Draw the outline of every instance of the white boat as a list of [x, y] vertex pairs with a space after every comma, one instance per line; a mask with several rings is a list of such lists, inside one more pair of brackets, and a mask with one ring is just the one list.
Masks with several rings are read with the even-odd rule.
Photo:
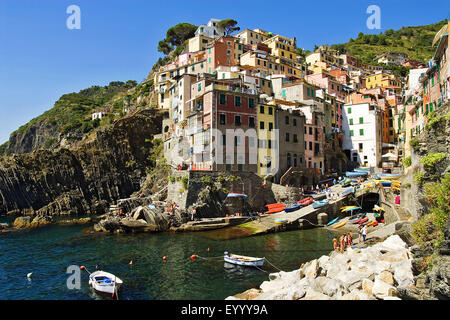
[[99, 270], [91, 273], [82, 265], [81, 269], [86, 270], [89, 274], [89, 285], [96, 291], [101, 293], [110, 294], [113, 296], [117, 296], [117, 293], [120, 287], [124, 283], [121, 279], [117, 277], [113, 274], [103, 271]]
[[258, 266], [263, 266], [265, 259], [264, 257], [262, 258], [251, 257], [233, 254], [231, 254], [225, 253], [224, 257], [224, 261], [233, 264], [244, 266], [255, 266], [260, 267]]

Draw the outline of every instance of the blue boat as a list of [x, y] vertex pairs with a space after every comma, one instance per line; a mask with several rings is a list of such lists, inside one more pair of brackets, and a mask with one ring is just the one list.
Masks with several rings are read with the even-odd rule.
[[346, 175], [346, 177], [353, 177], [364, 176], [368, 175], [368, 172], [361, 171], [349, 172], [347, 170]]
[[350, 188], [349, 188], [340, 194], [343, 196], [351, 193], [354, 192], [354, 188], [352, 187]]
[[290, 212], [295, 211], [301, 208], [302, 206], [301, 204], [297, 203], [295, 204], [294, 205], [290, 207], [287, 207], [283, 210], [286, 212]]
[[314, 209], [316, 209], [324, 206], [329, 204], [329, 200], [325, 199], [324, 200], [314, 201], [312, 205]]
[[328, 226], [329, 226], [336, 222], [339, 218], [338, 217], [330, 221], [327, 225]]

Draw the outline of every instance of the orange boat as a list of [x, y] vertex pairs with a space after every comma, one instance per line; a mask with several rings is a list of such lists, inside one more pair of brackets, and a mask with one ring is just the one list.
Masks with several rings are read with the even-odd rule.
[[282, 206], [281, 206], [270, 208], [269, 209], [266, 213], [265, 211], [266, 214], [277, 213], [283, 211], [284, 211], [285, 207], [284, 205]]
[[281, 203], [276, 203], [272, 204], [269, 204], [264, 206], [267, 207], [269, 209], [279, 207], [284, 207], [285, 205]]

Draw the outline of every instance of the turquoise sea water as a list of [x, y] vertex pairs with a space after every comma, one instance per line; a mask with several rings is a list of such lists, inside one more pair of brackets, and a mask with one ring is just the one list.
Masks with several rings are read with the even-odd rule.
[[[89, 232], [87, 226], [51, 226], [33, 230], [0, 234], [0, 299], [12, 299], [77, 300], [106, 298], [96, 295], [89, 286], [87, 273], [82, 273], [81, 289], [68, 290], [66, 283], [69, 276], [66, 272], [68, 265], [83, 265], [92, 272], [98, 264], [101, 269], [113, 273], [124, 281], [120, 294], [121, 299], [129, 300], [142, 299], [171, 300], [185, 300], [222, 299], [260, 285], [263, 281], [268, 280], [268, 273], [255, 269], [232, 266], [224, 263], [222, 256], [224, 251], [258, 257], [265, 257], [277, 267], [285, 271], [290, 271], [299, 268], [300, 264], [328, 253], [332, 250], [332, 233], [323, 229], [319, 229], [285, 232], [253, 237], [234, 239], [227, 239], [225, 230], [205, 232], [172, 234], [168, 233], [125, 235], [108, 235]], [[263, 269], [269, 272], [278, 272], [266, 262]], [[201, 256], [194, 262], [189, 257], [194, 254]], [[30, 281], [26, 276], [29, 272], [34, 272]], [[167, 262], [163, 262], [162, 256], [167, 256]], [[208, 257], [218, 257], [209, 259], [202, 259]]]

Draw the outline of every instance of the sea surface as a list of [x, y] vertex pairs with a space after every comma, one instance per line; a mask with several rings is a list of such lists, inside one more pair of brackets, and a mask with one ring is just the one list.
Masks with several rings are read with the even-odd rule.
[[[332, 232], [323, 229], [301, 230], [234, 239], [233, 228], [206, 232], [111, 235], [92, 232], [89, 226], [64, 226], [52, 225], [33, 230], [13, 232], [0, 234], [0, 299], [78, 300], [111, 299], [94, 292], [88, 285], [88, 276], [86, 272], [81, 272], [81, 287], [77, 289], [69, 289], [67, 285], [68, 279], [72, 274], [66, 272], [69, 265], [84, 266], [91, 272], [95, 271], [96, 266], [105, 271], [111, 272], [124, 281], [120, 294], [120, 299], [129, 300], [204, 300], [217, 299], [221, 300], [251, 288], [258, 288], [262, 282], [268, 280], [268, 274], [280, 270], [291, 271], [300, 267], [301, 263], [317, 258], [332, 251]], [[230, 265], [223, 261], [224, 251], [268, 259], [261, 270]], [[189, 258], [194, 254], [200, 256], [194, 261]], [[31, 280], [26, 276], [32, 271]], [[167, 260], [163, 261], [165, 255]]]

